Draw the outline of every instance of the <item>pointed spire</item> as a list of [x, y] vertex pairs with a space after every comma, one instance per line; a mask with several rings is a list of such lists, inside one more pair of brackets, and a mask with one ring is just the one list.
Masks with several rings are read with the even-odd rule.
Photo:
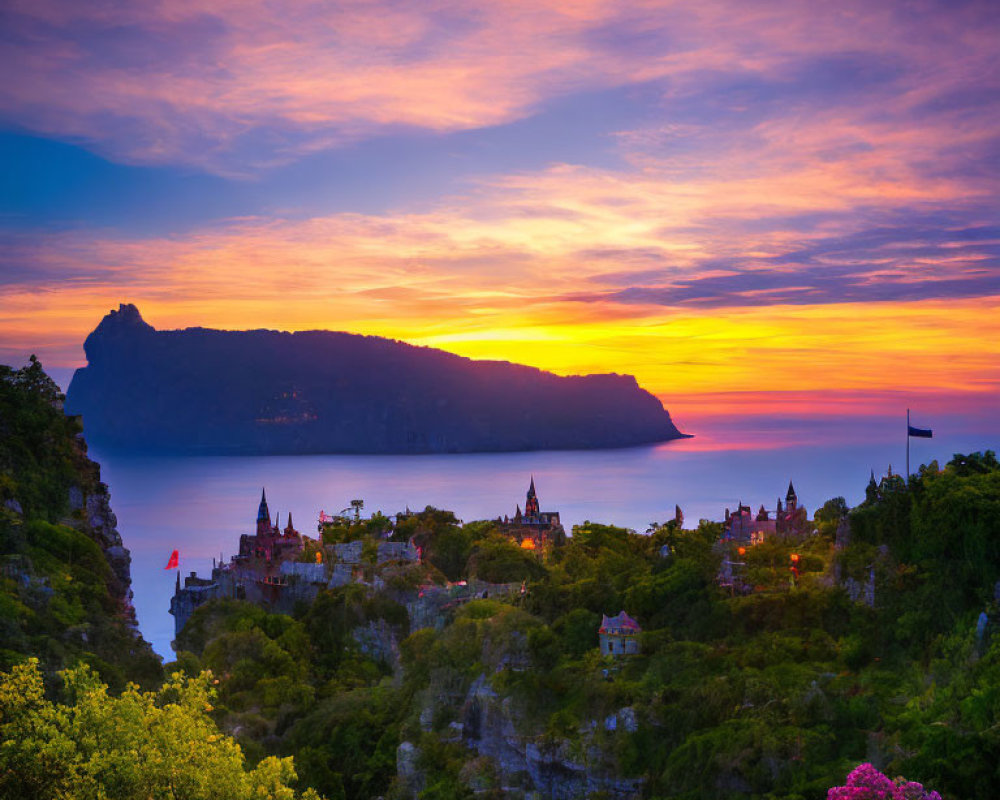
[[266, 494], [264, 489], [262, 486], [262, 493], [258, 511], [257, 522], [260, 523], [269, 523], [270, 522], [268, 506], [266, 499]]
[[524, 511], [525, 516], [531, 518], [535, 518], [539, 516], [540, 510], [539, 504], [536, 493], [533, 476], [532, 474], [527, 494], [526, 505]]
[[786, 500], [798, 499], [797, 498], [793, 485], [792, 481], [789, 482], [788, 490], [786, 494]]
[[181, 586], [180, 581], [180, 572], [179, 568], [176, 574], [175, 589], [175, 593], [180, 591]]

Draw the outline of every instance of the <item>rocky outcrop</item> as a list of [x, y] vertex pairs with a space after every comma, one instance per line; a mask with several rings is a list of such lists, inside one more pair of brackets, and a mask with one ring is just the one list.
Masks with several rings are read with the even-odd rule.
[[397, 747], [396, 758], [397, 783], [402, 797], [415, 797], [423, 790], [425, 782], [423, 774], [419, 766], [420, 750], [412, 742], [404, 741]]
[[400, 632], [398, 626], [390, 625], [381, 619], [369, 622], [352, 630], [352, 637], [355, 641], [361, 653], [373, 659], [385, 663], [397, 674], [400, 666], [400, 653], [399, 646]]
[[416, 347], [388, 339], [335, 332], [222, 331], [197, 328], [158, 332], [144, 321], [135, 306], [124, 305], [108, 314], [84, 343], [89, 364], [75, 373], [67, 394], [66, 410], [83, 416], [88, 436], [106, 447], [196, 453], [414, 453], [584, 449], [632, 446], [682, 437], [659, 400], [639, 387], [632, 375], [607, 374], [565, 377], [509, 362], [475, 361], [435, 349]]
[[[600, 721], [594, 720], [583, 726], [574, 740], [531, 734], [521, 729], [524, 724], [510, 697], [500, 697], [483, 673], [474, 681], [466, 693], [459, 720], [450, 723], [442, 737], [461, 741], [476, 755], [465, 778], [474, 790], [478, 783], [492, 783], [507, 796], [545, 798], [549, 800], [569, 800], [596, 795], [619, 800], [632, 800], [641, 796], [644, 779], [623, 776], [612, 751], [614, 737], [636, 732], [639, 720], [634, 708], [624, 708]], [[411, 742], [404, 742], [397, 752], [397, 769], [402, 796], [415, 797], [423, 783], [418, 764], [418, 750]], [[422, 695], [426, 704], [420, 718], [423, 729], [429, 730], [433, 717], [433, 703], [455, 703], [454, 698], [440, 686]]]
[[90, 533], [99, 543], [121, 587], [118, 593], [123, 600], [130, 603], [132, 598], [130, 573], [131, 559], [129, 550], [125, 548], [120, 534], [117, 529], [117, 518], [110, 506], [110, 497], [107, 485], [99, 482], [93, 492], [87, 495], [84, 501], [84, 508], [86, 524]]

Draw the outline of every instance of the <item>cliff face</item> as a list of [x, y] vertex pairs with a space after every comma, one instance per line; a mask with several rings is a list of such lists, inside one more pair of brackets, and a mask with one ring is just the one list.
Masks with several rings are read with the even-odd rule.
[[613, 374], [564, 377], [508, 362], [474, 361], [434, 349], [416, 347], [386, 339], [333, 332], [220, 331], [197, 328], [178, 331], [157, 331], [143, 321], [135, 306], [125, 305], [107, 315], [84, 343], [89, 365], [76, 371], [66, 397], [69, 412], [83, 415], [88, 437], [104, 446], [192, 453], [410, 453], [582, 449], [630, 446], [682, 437], [660, 402], [630, 376]]
[[120, 686], [126, 678], [149, 682], [161, 677], [160, 661], [138, 632], [131, 600], [130, 555], [119, 534], [107, 486], [100, 479], [100, 466], [89, 458], [78, 420], [64, 416], [61, 395], [36, 361], [19, 371], [0, 365], [0, 573], [0, 605], [5, 611], [0, 620], [0, 666], [6, 667], [26, 656], [37, 656], [50, 671], [82, 659], [95, 666], [107, 682]]
[[[551, 800], [572, 800], [585, 797], [604, 797], [616, 800], [634, 800], [641, 797], [646, 780], [642, 777], [625, 775], [617, 754], [628, 737], [639, 729], [639, 718], [634, 708], [624, 707], [602, 719], [590, 719], [569, 738], [552, 736], [533, 730], [513, 697], [497, 694], [485, 673], [479, 675], [464, 693], [457, 691], [453, 674], [448, 682], [438, 673], [436, 681], [416, 698], [421, 707], [420, 724], [425, 735], [432, 730], [433, 721], [445, 707], [459, 708], [458, 718], [437, 734], [441, 742], [462, 743], [472, 755], [462, 773], [462, 781], [472, 789], [492, 787], [506, 797], [542, 797]], [[422, 768], [420, 747], [412, 741], [403, 740], [396, 750], [397, 789], [401, 797], [417, 798], [426, 786], [428, 777]], [[522, 653], [526, 662], [519, 669], [529, 669], [527, 653]]]

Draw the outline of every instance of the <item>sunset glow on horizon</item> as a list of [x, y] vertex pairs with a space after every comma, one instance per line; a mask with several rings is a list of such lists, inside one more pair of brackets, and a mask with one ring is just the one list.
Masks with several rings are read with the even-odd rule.
[[6, 4], [0, 58], [14, 79], [0, 87], [0, 149], [7, 167], [0, 199], [0, 361], [17, 364], [34, 351], [48, 368], [81, 366], [83, 340], [108, 310], [132, 301], [154, 327], [328, 329], [391, 337], [476, 358], [510, 360], [561, 373], [628, 372], [663, 401], [680, 428], [710, 443], [743, 436], [730, 418], [883, 418], [917, 402], [929, 413], [964, 415], [1000, 435], [1000, 221], [996, 194], [1000, 177], [1000, 13], [990, 3], [584, 2], [277, 3], [171, 0], [147, 4], [37, 1]]

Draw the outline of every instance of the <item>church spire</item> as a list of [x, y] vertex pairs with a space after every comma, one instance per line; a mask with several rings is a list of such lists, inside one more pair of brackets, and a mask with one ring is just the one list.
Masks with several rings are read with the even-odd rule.
[[797, 497], [791, 480], [786, 495], [786, 509], [789, 514], [794, 513], [797, 509]]
[[525, 510], [525, 516], [529, 518], [538, 518], [540, 510], [532, 474], [527, 495]]
[[257, 536], [268, 535], [271, 527], [270, 517], [264, 489], [262, 487], [262, 493], [257, 516]]
[[866, 489], [866, 502], [873, 503], [879, 499], [879, 486], [875, 477], [874, 469], [872, 469], [870, 475], [870, 479]]
[[268, 505], [267, 505], [265, 489], [262, 487], [262, 493], [258, 511], [257, 521], [258, 523], [265, 522], [269, 523], [270, 522]]

